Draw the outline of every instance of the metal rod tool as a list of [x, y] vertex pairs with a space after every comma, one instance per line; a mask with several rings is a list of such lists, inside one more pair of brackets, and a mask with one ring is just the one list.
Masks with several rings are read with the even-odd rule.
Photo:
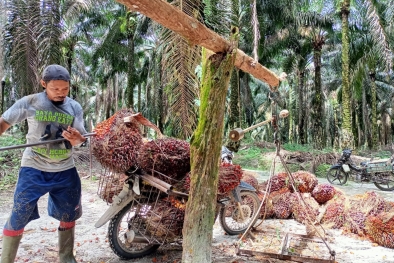
[[[230, 130], [229, 136], [232, 141], [237, 141], [241, 140], [244, 136], [245, 133], [256, 128], [268, 123], [275, 119], [275, 116], [273, 116], [269, 119], [254, 125], [245, 129], [237, 128], [231, 131]], [[279, 114], [279, 118], [285, 118], [289, 115], [289, 111], [287, 110], [282, 110]]]
[[[23, 148], [34, 146], [47, 144], [61, 142], [66, 141], [66, 139], [64, 138], [61, 138], [53, 140], [41, 141], [39, 142], [26, 144], [18, 145], [3, 147], [0, 148], [0, 151], [10, 150], [14, 149]], [[96, 135], [96, 133], [87, 133], [82, 136], [87, 137], [88, 137]]]

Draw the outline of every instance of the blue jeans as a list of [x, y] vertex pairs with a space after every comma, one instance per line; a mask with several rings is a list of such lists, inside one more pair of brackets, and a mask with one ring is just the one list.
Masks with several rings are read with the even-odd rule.
[[4, 227], [5, 229], [13, 231], [22, 229], [31, 221], [39, 218], [37, 203], [40, 197], [49, 193], [48, 202], [48, 215], [60, 221], [67, 222], [73, 222], [82, 216], [81, 197], [81, 182], [79, 176], [75, 167], [65, 171], [57, 172], [45, 172], [29, 167], [22, 167], [19, 172], [19, 176], [14, 195], [14, 205], [10, 216]]

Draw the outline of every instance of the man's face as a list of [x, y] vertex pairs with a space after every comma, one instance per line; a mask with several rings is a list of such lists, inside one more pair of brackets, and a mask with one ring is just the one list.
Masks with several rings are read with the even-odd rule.
[[48, 82], [41, 80], [41, 85], [46, 89], [46, 93], [49, 99], [50, 100], [54, 102], [63, 102], [68, 94], [70, 89], [69, 83], [68, 81], [60, 80], [52, 80]]

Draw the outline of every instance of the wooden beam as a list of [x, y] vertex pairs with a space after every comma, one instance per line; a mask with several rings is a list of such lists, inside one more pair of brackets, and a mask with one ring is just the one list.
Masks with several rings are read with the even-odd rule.
[[[177, 33], [186, 39], [190, 44], [204, 47], [216, 53], [221, 52], [227, 52], [230, 48], [230, 42], [219, 35], [202, 24], [196, 19], [187, 15], [180, 10], [163, 0], [115, 0], [118, 2], [137, 12], [138, 12], [150, 18], [165, 27]], [[241, 50], [238, 49], [236, 55], [235, 66], [243, 71], [252, 75], [256, 78], [265, 82], [270, 86], [271, 90], [276, 90], [276, 88], [279, 84], [279, 79], [276, 74], [260, 64]]]

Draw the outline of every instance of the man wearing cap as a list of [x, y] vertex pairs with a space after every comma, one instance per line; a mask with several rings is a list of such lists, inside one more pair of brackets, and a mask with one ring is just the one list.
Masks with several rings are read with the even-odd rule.
[[80, 104], [67, 96], [70, 89], [70, 76], [68, 71], [60, 65], [49, 65], [44, 69], [41, 81], [44, 91], [23, 97], [7, 110], [0, 119], [0, 135], [11, 126], [24, 120], [28, 121], [27, 143], [35, 143], [41, 141], [65, 138], [64, 142], [45, 144], [32, 147], [27, 147], [23, 153], [19, 175], [14, 194], [14, 202], [11, 214], [4, 226], [3, 233], [3, 241], [1, 253], [1, 263], [9, 263], [14, 262], [18, 248], [25, 226], [31, 221], [39, 218], [37, 203], [39, 198], [48, 193], [48, 215], [60, 221], [58, 230], [59, 256], [61, 263], [76, 263], [73, 253], [75, 221], [82, 216], [81, 199], [81, 182], [72, 157], [72, 148], [83, 144], [87, 139], [81, 135], [86, 133], [83, 123], [83, 111]]

